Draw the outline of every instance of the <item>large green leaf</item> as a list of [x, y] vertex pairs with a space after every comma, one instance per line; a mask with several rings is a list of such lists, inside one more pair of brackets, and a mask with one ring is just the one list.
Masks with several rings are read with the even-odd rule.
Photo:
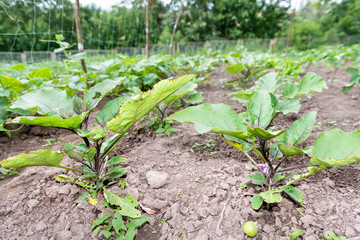
[[260, 78], [259, 82], [261, 89], [266, 90], [269, 92], [274, 92], [279, 86], [280, 85], [277, 80], [277, 73], [273, 72], [271, 72], [267, 74]]
[[55, 89], [39, 89], [22, 95], [19, 99], [12, 104], [11, 108], [21, 108], [21, 109], [37, 111], [39, 114], [56, 116], [61, 117], [60, 113], [68, 115], [67, 117], [76, 115], [73, 109], [73, 101], [67, 95], [66, 91]]
[[88, 112], [85, 112], [78, 116], [76, 116], [65, 119], [61, 117], [54, 116], [34, 117], [32, 116], [18, 117], [12, 120], [11, 123], [18, 124], [35, 125], [39, 126], [54, 127], [69, 129], [71, 130], [79, 128], [81, 124], [84, 119], [88, 114]]
[[0, 165], [5, 168], [12, 168], [16, 169], [25, 167], [36, 166], [46, 166], [59, 167], [64, 155], [63, 153], [58, 153], [50, 149], [41, 149], [43, 150], [34, 151], [27, 153], [23, 153], [13, 157], [0, 161]]
[[352, 84], [359, 83], [360, 85], [360, 74], [358, 73], [356, 74], [354, 74], [350, 79], [349, 83]]
[[300, 109], [301, 105], [298, 99], [291, 99], [282, 103], [278, 106], [277, 111], [283, 113], [285, 115], [292, 112], [293, 113], [298, 113]]
[[246, 130], [245, 120], [238, 114], [229, 106], [225, 104], [210, 104], [206, 103], [198, 106], [189, 107], [174, 114], [168, 117], [167, 120], [175, 120], [181, 122], [190, 123], [194, 124], [195, 130], [201, 134], [207, 132], [213, 132], [221, 134], [228, 135], [242, 139], [245, 139], [249, 137], [249, 135]]
[[106, 189], [104, 189], [104, 196], [106, 200], [107, 201], [112, 205], [116, 205], [120, 207], [119, 211], [118, 211], [121, 215], [126, 216], [133, 218], [137, 218], [141, 217], [141, 215], [140, 211], [136, 209], [138, 203], [136, 199], [129, 195], [128, 194], [125, 198], [121, 198], [116, 194], [111, 192]]
[[101, 124], [105, 124], [112, 119], [118, 114], [120, 106], [127, 98], [128, 97], [119, 97], [117, 98], [112, 100], [106, 103], [102, 110], [95, 116], [97, 123]]
[[310, 160], [311, 163], [315, 165], [332, 166], [338, 167], [358, 162], [360, 161], [360, 129], [352, 132], [344, 132], [339, 129], [331, 129], [333, 130], [326, 131], [320, 134], [316, 140], [313, 149], [313, 156]]
[[7, 106], [11, 104], [11, 102], [8, 98], [4, 97], [0, 97], [0, 124], [2, 124], [10, 115], [10, 114], [5, 108], [5, 106]]
[[95, 107], [105, 95], [118, 85], [120, 83], [112, 80], [108, 80], [108, 79], [98, 83], [92, 87], [85, 93], [83, 101], [85, 106], [87, 104], [88, 108], [87, 109], [89, 110]]
[[173, 80], [163, 80], [154, 86], [153, 90], [146, 92], [140, 94], [130, 99], [125, 101], [120, 108], [117, 116], [107, 123], [108, 129], [114, 132], [120, 133], [124, 133], [140, 119], [150, 112], [153, 108], [163, 101], [169, 96], [178, 90], [182, 86], [194, 78], [197, 75], [192, 74], [186, 75]]
[[138, 227], [142, 226], [145, 222], [149, 222], [150, 221], [148, 217], [142, 216], [140, 217], [135, 219], [131, 218], [129, 218], [130, 222], [127, 226], [127, 228], [128, 228], [125, 236], [125, 240], [133, 240], [135, 237], [135, 228]]
[[116, 234], [120, 234], [120, 231], [126, 231], [127, 229], [123, 221], [122, 216], [119, 212], [116, 211], [112, 220], [112, 224], [114, 229], [116, 233]]
[[230, 65], [225, 68], [224, 71], [225, 71], [231, 74], [237, 75], [241, 74], [244, 69], [244, 65], [242, 63], [238, 63], [236, 64]]
[[292, 145], [296, 146], [305, 141], [309, 136], [315, 123], [317, 113], [314, 111], [304, 115], [302, 118], [296, 121], [291, 125], [290, 129], [286, 131], [285, 136], [285, 137]]
[[97, 128], [90, 131], [88, 130], [83, 130], [79, 129], [78, 131], [78, 135], [81, 137], [86, 137], [91, 139], [95, 141], [97, 141], [107, 136], [107, 132], [102, 128]]
[[251, 207], [255, 210], [257, 210], [262, 206], [263, 202], [263, 198], [258, 194], [256, 194], [252, 197], [251, 202]]
[[299, 84], [288, 82], [284, 85], [283, 91], [283, 95], [285, 99], [291, 99], [295, 97], [300, 97], [310, 93], [322, 92], [323, 89], [327, 89], [327, 86], [325, 82], [322, 77], [316, 74], [317, 73], [310, 72], [305, 75], [301, 80]]
[[291, 145], [281, 144], [279, 144], [278, 147], [281, 152], [286, 156], [301, 155], [306, 153], [300, 149], [295, 147]]
[[19, 94], [26, 88], [28, 86], [22, 83], [18, 80], [16, 78], [10, 77], [6, 75], [5, 75], [0, 78], [0, 82], [3, 88], [12, 88], [15, 92]]
[[29, 76], [32, 78], [36, 78], [40, 77], [45, 79], [48, 80], [53, 77], [53, 71], [52, 71], [47, 67], [45, 68], [37, 69], [33, 70], [33, 71]]
[[245, 177], [252, 180], [252, 184], [259, 185], [264, 185], [266, 182], [266, 178], [261, 174], [252, 174]]
[[297, 84], [295, 84], [291, 82], [288, 82], [284, 84], [283, 91], [283, 95], [285, 99], [290, 99], [294, 98], [296, 94], [298, 89], [296, 85]]
[[278, 203], [282, 201], [282, 199], [281, 195], [272, 193], [273, 192], [268, 191], [266, 192], [261, 192], [260, 195], [264, 200], [265, 202], [270, 203]]
[[21, 71], [19, 70], [25, 70], [26, 68], [24, 64], [16, 64], [18, 65], [11, 66], [10, 69], [13, 70], [17, 71], [17, 70]]
[[282, 188], [284, 191], [285, 192], [291, 197], [295, 200], [299, 202], [302, 202], [303, 201], [303, 197], [302, 193], [297, 190], [292, 186], [283, 186]]
[[350, 84], [343, 86], [343, 87], [341, 91], [341, 92], [345, 93], [351, 90], [355, 85], [355, 83], [351, 84]]
[[322, 77], [313, 72], [309, 72], [311, 73], [307, 73], [304, 77], [300, 82], [300, 83], [297, 87], [297, 92], [295, 96], [295, 97], [299, 97], [310, 93], [322, 92], [323, 89], [327, 89], [327, 86], [325, 82]]
[[166, 98], [164, 102], [167, 104], [170, 104], [171, 102], [180, 98], [195, 90], [197, 86], [197, 84], [192, 82], [189, 82], [187, 83], [181, 87], [175, 92], [168, 97]]
[[256, 128], [252, 128], [249, 126], [248, 125], [247, 130], [248, 132], [256, 136], [257, 136], [266, 141], [274, 138], [280, 135], [286, 131], [287, 130], [273, 131], [268, 131], [261, 128], [255, 127]]
[[182, 99], [185, 103], [194, 104], [202, 102], [204, 99], [202, 95], [202, 92], [198, 92], [194, 90], [194, 91], [191, 92], [187, 94], [187, 98], [184, 98]]
[[252, 150], [252, 147], [244, 140], [234, 137], [227, 135], [226, 137], [222, 135], [221, 136], [223, 139], [225, 141], [232, 146], [243, 152], [248, 152]]
[[247, 106], [247, 107], [252, 124], [261, 128], [266, 128], [270, 123], [271, 122], [274, 110], [271, 103], [271, 98], [269, 93], [265, 90], [258, 90], [251, 99]]
[[230, 94], [233, 98], [235, 100], [239, 101], [241, 103], [248, 103], [254, 95], [256, 92], [256, 90], [252, 88], [245, 90], [243, 89], [237, 92], [231, 93]]

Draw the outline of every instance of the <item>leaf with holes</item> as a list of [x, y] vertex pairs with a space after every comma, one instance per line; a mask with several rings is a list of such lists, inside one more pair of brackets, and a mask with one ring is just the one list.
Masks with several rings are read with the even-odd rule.
[[137, 218], [141, 217], [141, 215], [140, 211], [136, 209], [138, 203], [136, 199], [129, 195], [128, 194], [125, 198], [121, 198], [116, 194], [111, 192], [104, 188], [104, 196], [107, 202], [108, 201], [111, 205], [115, 205], [120, 207], [119, 212], [121, 215], [126, 216], [133, 218]]

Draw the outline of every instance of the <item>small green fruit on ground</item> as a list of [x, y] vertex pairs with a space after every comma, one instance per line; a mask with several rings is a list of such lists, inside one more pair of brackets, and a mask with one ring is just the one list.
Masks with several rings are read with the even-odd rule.
[[332, 240], [333, 238], [333, 236], [335, 236], [334, 232], [330, 231], [325, 231], [323, 234], [324, 239], [327, 240]]
[[246, 222], [243, 226], [243, 230], [245, 234], [251, 237], [253, 237], [257, 235], [258, 231], [258, 229], [256, 225], [253, 221], [250, 221]]

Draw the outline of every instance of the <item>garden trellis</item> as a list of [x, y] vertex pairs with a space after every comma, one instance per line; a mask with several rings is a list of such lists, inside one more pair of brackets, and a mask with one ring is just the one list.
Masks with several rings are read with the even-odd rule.
[[[55, 34], [62, 34], [70, 45], [77, 42], [74, 4], [67, 0], [23, 0], [0, 1], [0, 19], [2, 23], [0, 27], [0, 62], [16, 62], [31, 63], [45, 61], [63, 60], [65, 56], [62, 52], [54, 53], [54, 49], [58, 47], [50, 41], [55, 39]], [[146, 55], [146, 33], [146, 2], [134, 4], [131, 9], [123, 5], [117, 6], [111, 10], [102, 10], [94, 6], [80, 5], [80, 15], [82, 22], [82, 35], [84, 42], [84, 48], [89, 56], [101, 56], [106, 57], [113, 56], [117, 53], [132, 55]], [[189, 42], [191, 35], [181, 39], [172, 31], [180, 11], [180, 5], [175, 3], [168, 6], [169, 10], [167, 15], [162, 16], [165, 28], [171, 29], [168, 33], [157, 25], [158, 16], [154, 15], [156, 10], [153, 1], [149, 1], [149, 54], [168, 54], [171, 50], [176, 54], [195, 54], [210, 49], [216, 51], [231, 51], [242, 45], [250, 50], [271, 51], [283, 51], [286, 45], [286, 38], [280, 37], [270, 39], [250, 38], [241, 38], [234, 40], [225, 40], [225, 39]], [[329, 36], [326, 41], [331, 44], [342, 43], [346, 45], [358, 42], [359, 37], [355, 35], [340, 38]], [[319, 37], [304, 36], [300, 40], [305, 48], [311, 48], [325, 41]], [[181, 19], [177, 26], [181, 26], [183, 19], [191, 17], [189, 12], [184, 8]], [[290, 42], [290, 46], [299, 45], [299, 39]], [[70, 51], [77, 52], [77, 47], [73, 46]], [[175, 39], [171, 45], [171, 38]]]

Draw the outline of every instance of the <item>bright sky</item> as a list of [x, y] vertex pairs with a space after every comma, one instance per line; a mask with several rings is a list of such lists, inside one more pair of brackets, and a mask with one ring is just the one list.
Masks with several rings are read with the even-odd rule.
[[[121, 2], [121, 0], [105, 0], [101, 1], [97, 0], [79, 0], [81, 6], [82, 5], [88, 5], [95, 4], [97, 6], [102, 8], [103, 9], [110, 10], [111, 8], [111, 6], [115, 5]], [[74, 2], [76, 1], [72, 0], [70, 1]]]
[[[103, 1], [95, 0], [78, 0], [80, 1], [80, 5], [89, 5], [94, 4], [99, 7], [100, 7], [105, 10], [110, 10], [111, 8], [111, 6], [118, 4], [122, 1], [120, 0], [101, 0]], [[291, 9], [293, 9], [295, 5], [297, 9], [303, 4], [304, 4], [309, 0], [291, 0], [291, 5], [292, 5]], [[169, 0], [162, 0], [162, 2], [168, 3], [171, 1]], [[74, 0], [70, 0], [73, 2], [74, 2]]]
[[[97, 6], [103, 8], [101, 9], [110, 10], [111, 8], [111, 6], [118, 4], [122, 1], [120, 0], [101, 0], [103, 1], [95, 0], [78, 0], [80, 1], [80, 5], [88, 5], [95, 4]], [[162, 2], [168, 3], [171, 1], [169, 0], [163, 0]], [[74, 2], [74, 0], [70, 0], [73, 2]]]

